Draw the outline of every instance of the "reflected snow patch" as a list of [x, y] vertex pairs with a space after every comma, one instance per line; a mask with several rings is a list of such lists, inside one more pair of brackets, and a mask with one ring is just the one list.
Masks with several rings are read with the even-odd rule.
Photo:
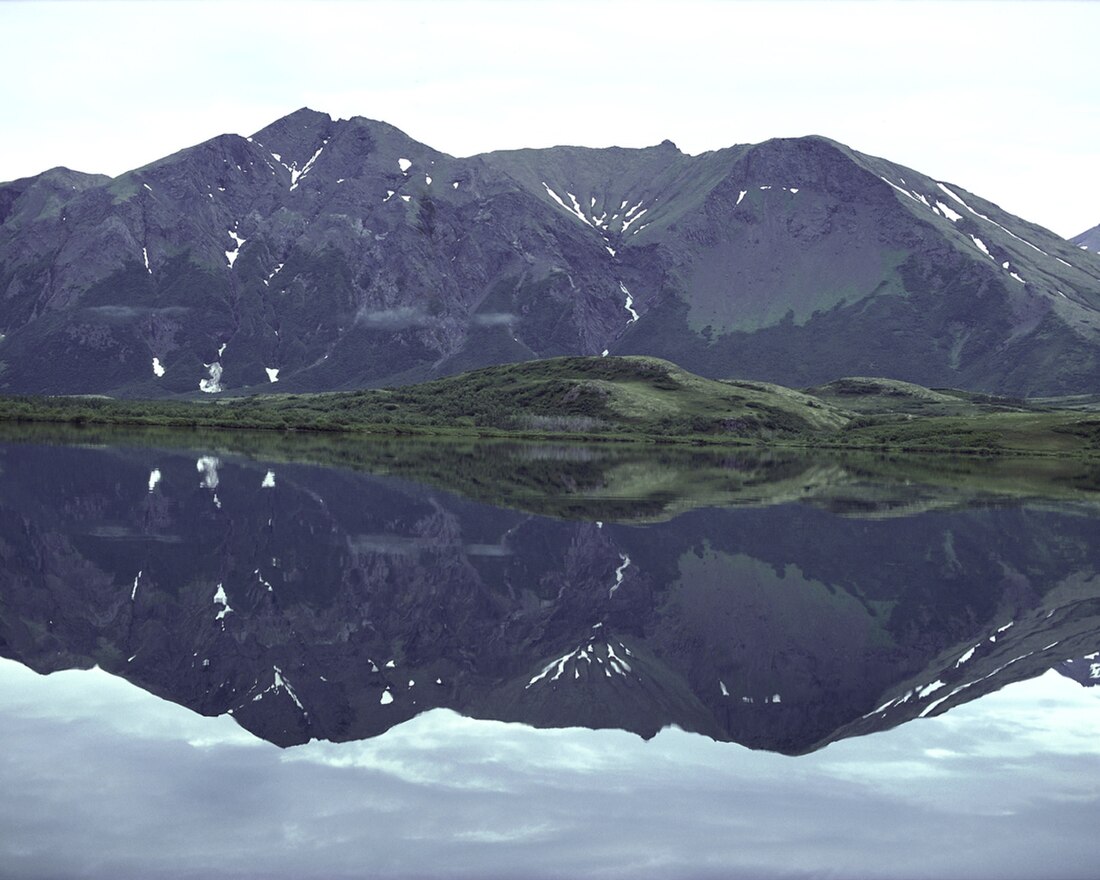
[[219, 583], [213, 599], [214, 604], [223, 606], [216, 616], [214, 620], [223, 621], [227, 614], [232, 613], [233, 610], [228, 603], [227, 595], [224, 589], [223, 584]]

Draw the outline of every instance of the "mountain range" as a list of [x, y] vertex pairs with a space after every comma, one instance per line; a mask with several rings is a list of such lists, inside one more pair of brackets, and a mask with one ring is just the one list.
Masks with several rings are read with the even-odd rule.
[[389, 124], [357, 117], [343, 121], [303, 108], [247, 137], [225, 134], [113, 178], [57, 168], [0, 186], [0, 393], [95, 394], [130, 397], [204, 396], [269, 390], [307, 392], [409, 383], [492, 364], [571, 354], [643, 354], [664, 357], [705, 376], [746, 378], [806, 387], [848, 375], [868, 375], [1017, 396], [1068, 394], [1094, 390], [1100, 377], [1100, 265], [1091, 231], [1076, 245], [962, 188], [821, 137], [773, 140], [689, 156], [668, 141], [645, 149], [564, 147], [502, 151], [459, 159], [417, 142]]

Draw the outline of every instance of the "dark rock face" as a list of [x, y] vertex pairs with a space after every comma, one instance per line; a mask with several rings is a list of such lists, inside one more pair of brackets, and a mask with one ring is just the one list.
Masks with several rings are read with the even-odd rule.
[[568, 354], [643, 353], [666, 357], [702, 374], [808, 384], [860, 373], [1018, 395], [1093, 389], [1100, 374], [1100, 264], [1095, 256], [963, 190], [815, 136], [686, 156], [670, 142], [644, 149], [562, 147], [498, 152], [459, 160], [418, 143], [390, 125], [357, 117], [342, 121], [304, 108], [247, 138], [223, 135], [112, 179], [56, 169], [0, 188], [0, 392], [168, 396], [270, 389], [327, 390], [412, 381], [494, 363]]

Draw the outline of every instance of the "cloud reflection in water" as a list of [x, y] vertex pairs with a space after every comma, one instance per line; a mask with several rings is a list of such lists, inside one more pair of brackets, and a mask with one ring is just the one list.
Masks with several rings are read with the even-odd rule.
[[97, 670], [60, 672], [44, 678], [13, 662], [2, 661], [0, 683], [3, 806], [0, 810], [0, 859], [9, 877], [282, 877], [305, 878], [441, 876], [484, 877], [995, 877], [1078, 876], [1091, 872], [1100, 853], [1093, 832], [1100, 809], [1100, 694], [1051, 672], [955, 709], [872, 736], [844, 740], [794, 759], [667, 729], [648, 742], [620, 731], [538, 730], [515, 724], [467, 719], [445, 709], [428, 712], [372, 740], [339, 744], [316, 741], [284, 751], [254, 738], [227, 717], [203, 718]]

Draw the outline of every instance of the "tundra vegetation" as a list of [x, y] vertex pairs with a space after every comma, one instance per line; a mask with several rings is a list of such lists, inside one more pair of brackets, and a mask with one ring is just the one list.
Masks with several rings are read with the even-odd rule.
[[568, 357], [495, 366], [411, 386], [317, 394], [268, 394], [207, 400], [119, 400], [102, 397], [0, 397], [0, 421], [202, 429], [239, 429], [373, 435], [472, 437], [665, 444], [753, 446], [983, 455], [1100, 456], [1100, 396], [1031, 399], [1007, 398], [947, 389], [932, 389], [889, 379], [848, 378], [801, 391], [763, 382], [704, 379], [663, 360], [647, 357]]

